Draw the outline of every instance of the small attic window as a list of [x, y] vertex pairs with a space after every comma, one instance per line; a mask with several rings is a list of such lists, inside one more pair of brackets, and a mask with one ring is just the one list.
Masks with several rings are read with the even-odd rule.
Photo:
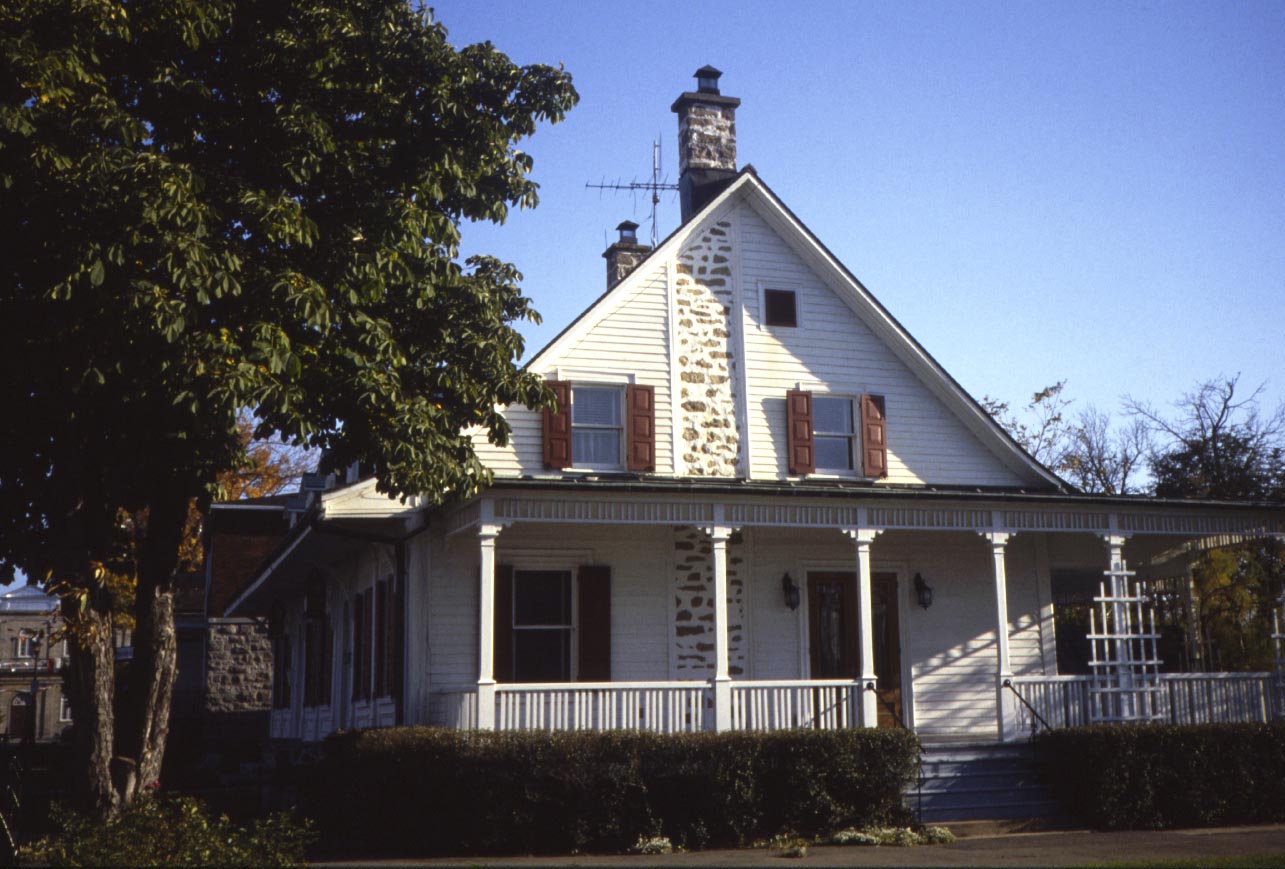
[[795, 290], [764, 289], [764, 321], [767, 326], [797, 327], [798, 323]]

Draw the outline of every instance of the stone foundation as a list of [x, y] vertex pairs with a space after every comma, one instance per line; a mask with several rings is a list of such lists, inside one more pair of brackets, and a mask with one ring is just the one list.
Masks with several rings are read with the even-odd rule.
[[207, 712], [225, 713], [267, 710], [271, 703], [272, 652], [266, 626], [252, 620], [220, 620], [211, 622], [208, 631], [205, 708]]

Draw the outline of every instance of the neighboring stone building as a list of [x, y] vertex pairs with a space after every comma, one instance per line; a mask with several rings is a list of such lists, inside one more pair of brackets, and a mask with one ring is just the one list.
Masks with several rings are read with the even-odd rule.
[[66, 643], [61, 636], [61, 624], [57, 600], [34, 586], [27, 585], [9, 591], [0, 597], [0, 739], [49, 741], [58, 738], [71, 722], [71, 714], [63, 692], [62, 672], [67, 659]]

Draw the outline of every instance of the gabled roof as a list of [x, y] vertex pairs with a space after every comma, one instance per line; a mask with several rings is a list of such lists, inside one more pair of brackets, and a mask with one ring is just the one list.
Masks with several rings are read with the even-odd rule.
[[538, 371], [547, 358], [558, 356], [638, 290], [650, 263], [663, 262], [678, 254], [688, 239], [716, 213], [741, 201], [747, 202], [828, 285], [959, 420], [973, 434], [1011, 468], [1032, 474], [1051, 488], [1062, 491], [1076, 490], [1024, 450], [894, 317], [758, 176], [752, 165], [746, 165], [724, 191], [688, 219], [650, 252], [626, 278], [604, 293], [527, 362], [525, 368]]

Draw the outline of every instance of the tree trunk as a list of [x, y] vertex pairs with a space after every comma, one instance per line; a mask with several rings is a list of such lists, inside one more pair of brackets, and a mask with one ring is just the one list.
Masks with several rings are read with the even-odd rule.
[[115, 693], [115, 653], [114, 630], [110, 611], [100, 611], [90, 606], [74, 620], [73, 629], [68, 631], [71, 665], [68, 682], [75, 724], [73, 734], [76, 754], [86, 761], [82, 765], [85, 777], [81, 798], [84, 809], [99, 818], [111, 817], [119, 808], [119, 796], [112, 778], [115, 731], [114, 707]]
[[121, 800], [127, 805], [147, 788], [159, 783], [162, 763], [167, 740], [172, 693], [177, 670], [177, 648], [174, 615], [174, 577], [187, 516], [187, 497], [171, 495], [153, 500], [150, 506], [135, 595], [135, 623], [133, 668], [126, 720], [130, 731], [121, 734], [120, 747], [134, 767], [131, 779], [118, 782]]

